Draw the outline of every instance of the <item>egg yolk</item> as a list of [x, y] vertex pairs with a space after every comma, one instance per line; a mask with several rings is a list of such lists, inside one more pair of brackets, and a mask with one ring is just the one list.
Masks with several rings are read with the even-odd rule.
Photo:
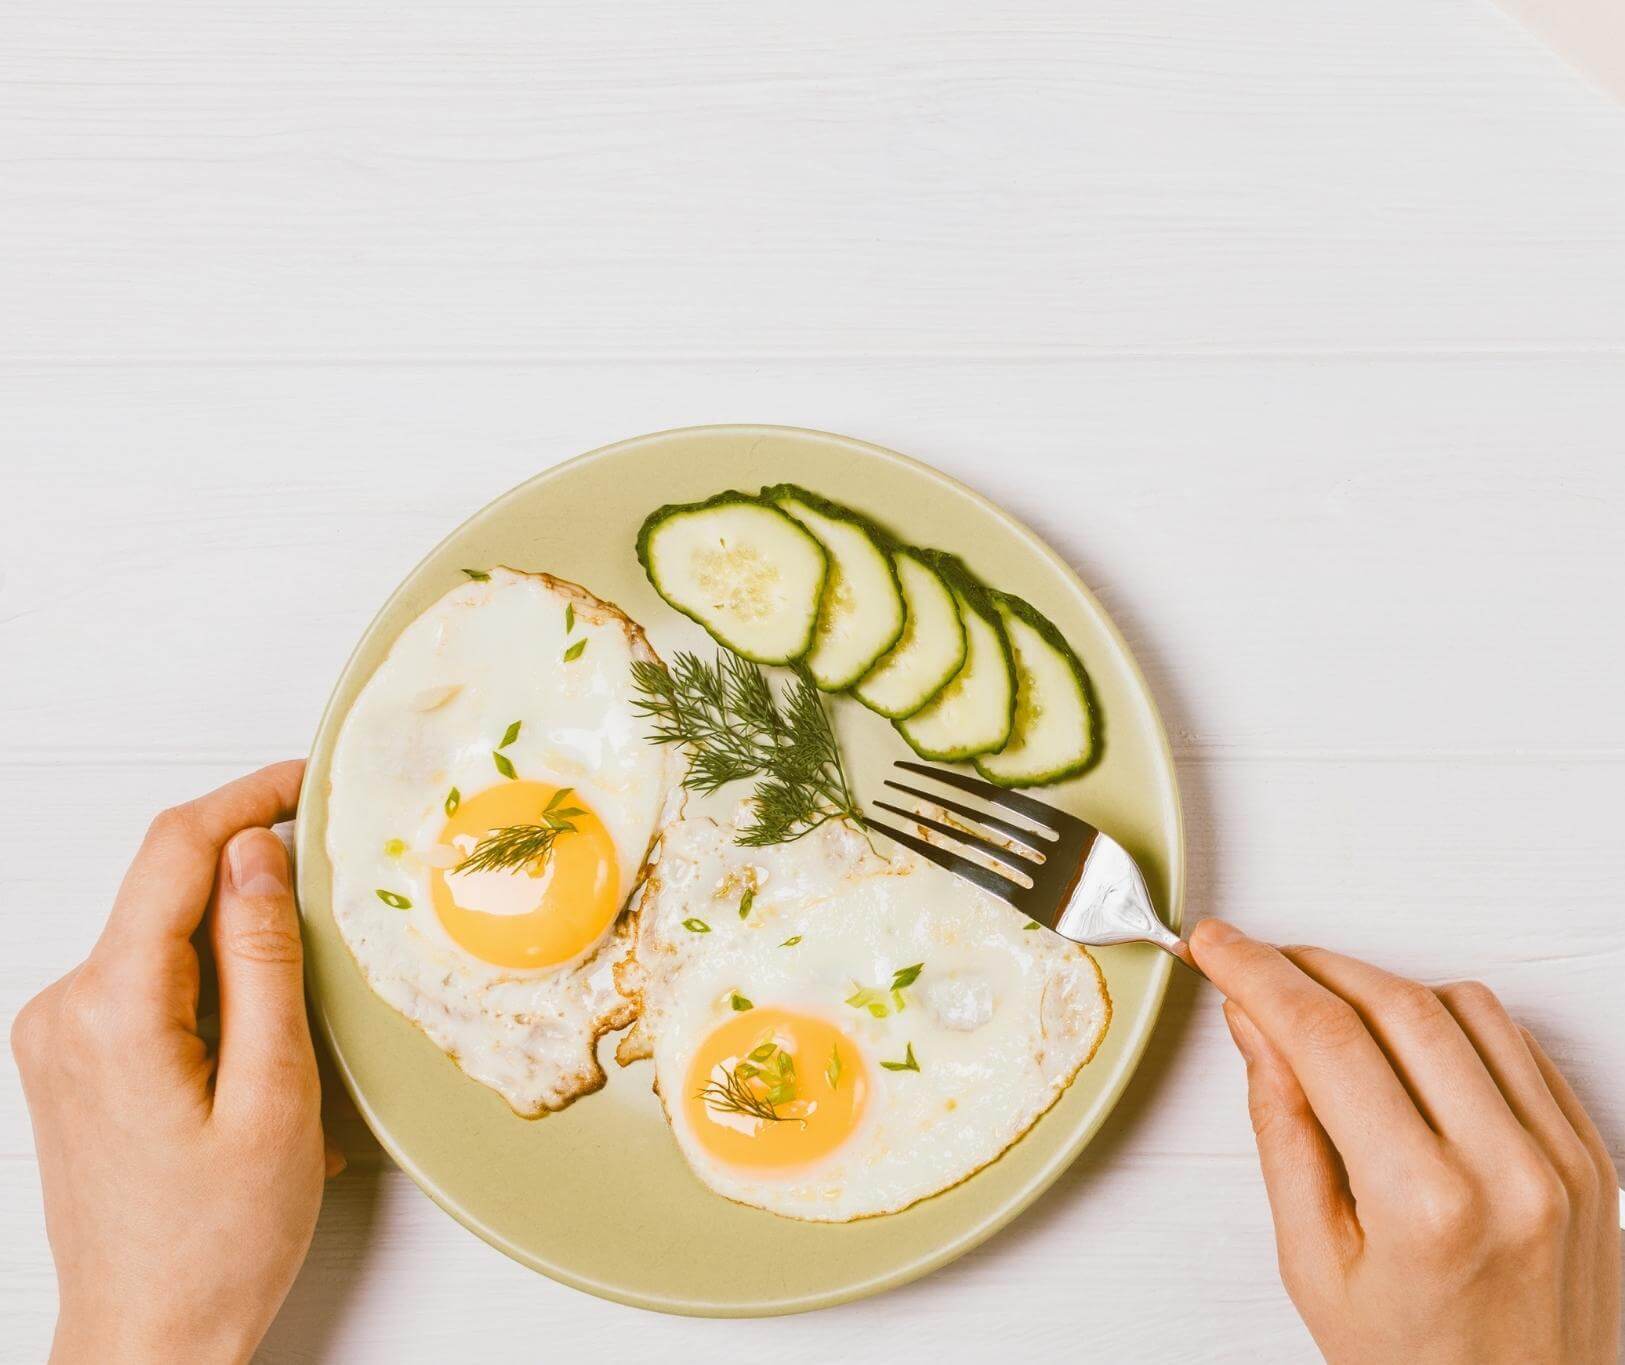
[[503, 967], [542, 968], [568, 961], [596, 942], [618, 913], [620, 901], [619, 871], [615, 847], [606, 827], [576, 791], [568, 793], [558, 808], [582, 811], [568, 818], [575, 829], [558, 833], [546, 857], [524, 866], [461, 871], [457, 869], [493, 831], [537, 823], [559, 788], [531, 780], [510, 780], [463, 799], [440, 832], [437, 865], [430, 870], [432, 906], [443, 928], [458, 945], [481, 960]]
[[732, 1166], [779, 1170], [813, 1163], [830, 1154], [851, 1135], [862, 1114], [869, 1083], [860, 1051], [847, 1035], [823, 1019], [772, 1007], [757, 1007], [737, 1013], [711, 1032], [700, 1046], [689, 1069], [683, 1100], [689, 1127], [705, 1151]]

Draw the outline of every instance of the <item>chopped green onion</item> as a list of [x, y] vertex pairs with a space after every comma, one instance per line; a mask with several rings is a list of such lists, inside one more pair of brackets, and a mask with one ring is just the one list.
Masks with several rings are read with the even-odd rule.
[[754, 888], [748, 888], [741, 899], [738, 913], [741, 920], [748, 917], [754, 901], [755, 893]]
[[798, 934], [786, 939], [780, 946], [783, 947], [793, 947], [802, 942], [802, 936]]
[[567, 602], [564, 617], [564, 627], [567, 634], [573, 630], [575, 619], [575, 614], [573, 602]]
[[751, 1050], [747, 1055], [752, 1062], [762, 1062], [767, 1060], [778, 1050], [777, 1044], [770, 1040]]
[[514, 766], [509, 758], [499, 751], [493, 751], [492, 756], [497, 770], [504, 776], [510, 779], [515, 779], [517, 775]]
[[736, 1012], [744, 1012], [753, 1008], [753, 1002], [737, 992], [733, 992], [730, 997], [731, 1008]]
[[522, 725], [522, 721], [516, 720], [508, 726], [498, 747], [500, 749], [505, 749], [515, 742], [519, 736]]
[[917, 963], [899, 970], [895, 973], [891, 983], [890, 989], [895, 992], [906, 988], [911, 985], [917, 980], [923, 969], [923, 963]]
[[711, 933], [711, 927], [701, 919], [691, 917], [682, 921], [683, 928], [695, 933]]
[[832, 1048], [831, 1056], [825, 1070], [825, 1078], [832, 1090], [838, 1089], [838, 1084], [842, 1071], [842, 1065], [839, 1055], [838, 1046]]
[[406, 910], [412, 908], [412, 902], [406, 897], [384, 889], [377, 889], [376, 893], [379, 899], [391, 908], [399, 910]]
[[444, 802], [444, 813], [449, 817], [454, 816], [459, 807], [461, 802], [460, 790], [454, 786], [448, 793]]
[[860, 988], [843, 1002], [849, 1006], [861, 1009], [867, 1009], [874, 1018], [886, 1018], [890, 1012], [886, 993], [872, 988]]
[[470, 579], [477, 582], [485, 582], [490, 580], [490, 573], [482, 570], [465, 568], [461, 570]]
[[577, 641], [564, 651], [563, 662], [572, 662], [581, 656], [588, 644], [588, 640], [584, 638]]
[[905, 1059], [900, 1062], [884, 1061], [880, 1063], [883, 1068], [892, 1071], [910, 1071], [919, 1072], [920, 1068], [912, 1049], [911, 1041], [907, 1046]]

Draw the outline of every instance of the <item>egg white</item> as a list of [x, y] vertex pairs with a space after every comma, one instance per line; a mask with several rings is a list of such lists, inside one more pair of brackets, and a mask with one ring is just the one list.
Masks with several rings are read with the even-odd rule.
[[[477, 959], [449, 938], [432, 909], [428, 874], [452, 787], [466, 798], [505, 780], [492, 759], [511, 721], [522, 721], [520, 736], [502, 750], [520, 777], [570, 787], [599, 816], [615, 844], [621, 897], [629, 897], [640, 880], [647, 851], [677, 789], [682, 763], [676, 751], [647, 743], [644, 722], [633, 713], [632, 662], [656, 658], [636, 623], [576, 585], [550, 576], [500, 569], [452, 589], [403, 630], [344, 718], [331, 763], [326, 846], [333, 868], [333, 917], [373, 991], [420, 1028], [472, 1078], [500, 1092], [516, 1112], [529, 1118], [558, 1109], [605, 1083], [594, 1049], [601, 1034], [630, 1023], [635, 1009], [614, 987], [613, 968], [631, 949], [624, 915], [573, 961], [543, 969], [506, 968]], [[393, 909], [376, 894], [381, 889], [411, 901], [410, 909]], [[569, 662], [564, 652], [583, 641], [586, 646]]]
[[[617, 1054], [622, 1063], [652, 1054], [657, 1088], [683, 1156], [703, 1182], [730, 1199], [807, 1221], [845, 1221], [900, 1210], [967, 1177], [1009, 1148], [1050, 1107], [1099, 1046], [1111, 1014], [1103, 976], [1088, 951], [1046, 931], [1027, 931], [1028, 920], [996, 898], [897, 847], [880, 854], [850, 828], [832, 822], [794, 843], [765, 848], [740, 847], [733, 829], [702, 818], [677, 821], [663, 830], [656, 861], [637, 906], [636, 959], [617, 970], [617, 980], [643, 1013]], [[728, 1018], [734, 991], [754, 1002], [822, 1016], [842, 1029], [863, 1052], [870, 1088], [865, 1110], [845, 1143], [812, 1166], [772, 1173], [724, 1164], [700, 1145], [680, 1100], [695, 1054], [708, 1035]], [[886, 987], [898, 969], [923, 963], [919, 977], [884, 1019], [844, 1003], [857, 986]], [[919, 1071], [887, 1071], [882, 1062], [903, 1060], [912, 1045]], [[755, 889], [743, 919], [738, 908], [745, 888]], [[684, 928], [684, 920], [701, 920], [710, 932]]]

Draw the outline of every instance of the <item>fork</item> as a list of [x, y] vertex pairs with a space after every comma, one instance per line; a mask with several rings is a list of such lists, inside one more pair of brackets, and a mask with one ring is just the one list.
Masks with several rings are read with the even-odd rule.
[[[953, 771], [898, 759], [893, 766], [980, 797], [1038, 827], [1032, 828], [934, 793], [888, 779], [883, 784], [966, 819], [1009, 841], [1013, 848], [966, 829], [884, 801], [874, 800], [872, 806], [915, 823], [1009, 869], [1010, 876], [916, 835], [871, 819], [865, 823], [935, 864], [1001, 898], [1039, 924], [1087, 947], [1142, 941], [1157, 945], [1200, 974], [1187, 943], [1161, 923], [1135, 861], [1117, 842], [1084, 821], [1036, 799]], [[1620, 1228], [1625, 1232], [1625, 1187], [1618, 1190]]]
[[1003, 841], [879, 799], [871, 802], [875, 808], [904, 818], [1000, 866], [1000, 870], [907, 831], [869, 819], [868, 825], [948, 871], [996, 895], [1039, 924], [1087, 947], [1149, 941], [1200, 973], [1185, 941], [1161, 923], [1137, 864], [1120, 844], [1088, 823], [1039, 800], [954, 771], [898, 759], [894, 767], [969, 793], [1022, 818], [1023, 823], [887, 778], [884, 785], [974, 823]]

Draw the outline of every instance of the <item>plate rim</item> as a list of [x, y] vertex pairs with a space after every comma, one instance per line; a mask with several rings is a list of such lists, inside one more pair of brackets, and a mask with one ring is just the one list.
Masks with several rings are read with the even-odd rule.
[[[514, 1261], [567, 1287], [633, 1308], [688, 1317], [745, 1318], [790, 1315], [851, 1302], [903, 1286], [957, 1260], [1015, 1221], [1076, 1162], [1114, 1113], [1144, 1059], [1164, 1007], [1174, 965], [1170, 954], [1157, 953], [1136, 1018], [1124, 1021], [1134, 1029], [1114, 1075], [1103, 1088], [1091, 1119], [1015, 1194], [977, 1220], [958, 1237], [879, 1274], [832, 1289], [747, 1306], [627, 1291], [544, 1259], [514, 1243], [450, 1200], [395, 1140], [363, 1094], [336, 1042], [326, 1006], [317, 989], [310, 953], [304, 971], [307, 997], [331, 1062], [355, 1108], [382, 1149], [432, 1202], [480, 1239]], [[762, 434], [808, 437], [850, 446], [949, 486], [1003, 524], [1080, 593], [1114, 643], [1148, 709], [1158, 755], [1168, 776], [1173, 838], [1168, 869], [1167, 920], [1177, 932], [1183, 924], [1187, 853], [1183, 804], [1176, 763], [1156, 696], [1119, 626], [1080, 574], [1046, 541], [1020, 519], [974, 487], [927, 462], [859, 438], [815, 428], [781, 424], [744, 422], [694, 424], [643, 433], [593, 448], [540, 470], [474, 510], [420, 556], [376, 610], [337, 672], [313, 734], [295, 818], [295, 876], [301, 926], [305, 925], [305, 881], [314, 860], [305, 854], [315, 836], [313, 767], [322, 750], [324, 779], [340, 718], [335, 714], [343, 684], [383, 620], [424, 569], [475, 522], [493, 514], [535, 484], [632, 448], [678, 436]]]

